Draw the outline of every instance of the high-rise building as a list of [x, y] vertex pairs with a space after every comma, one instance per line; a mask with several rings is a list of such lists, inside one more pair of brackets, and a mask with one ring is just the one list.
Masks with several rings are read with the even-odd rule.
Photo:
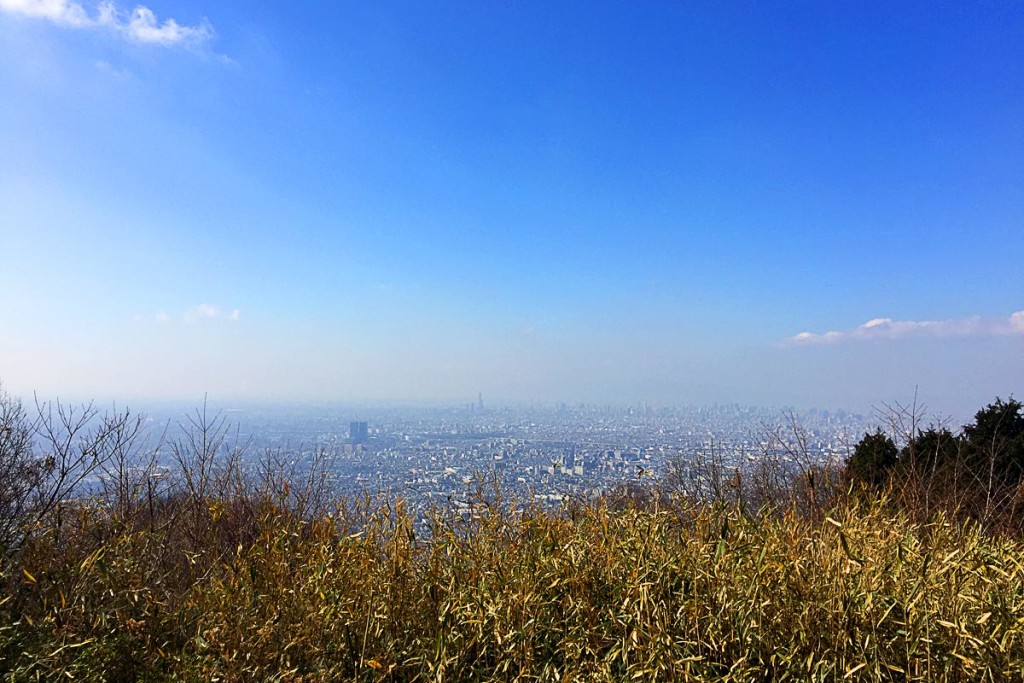
[[368, 435], [368, 423], [364, 421], [352, 421], [350, 424], [350, 441], [354, 444], [363, 444], [367, 441]]

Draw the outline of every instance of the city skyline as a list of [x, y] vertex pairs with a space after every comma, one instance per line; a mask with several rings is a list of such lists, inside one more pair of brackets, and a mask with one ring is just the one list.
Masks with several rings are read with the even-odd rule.
[[786, 405], [862, 409], [915, 396], [937, 412], [963, 414], [1024, 388], [1024, 63], [1019, 52], [1024, 5], [908, 3], [892, 8], [726, 3], [672, 5], [401, 3], [265, 7], [242, 3], [148, 2], [144, 6], [67, 0], [0, 0], [0, 129], [0, 383], [13, 394], [125, 400], [151, 399], [424, 401], [499, 404], [518, 402]]

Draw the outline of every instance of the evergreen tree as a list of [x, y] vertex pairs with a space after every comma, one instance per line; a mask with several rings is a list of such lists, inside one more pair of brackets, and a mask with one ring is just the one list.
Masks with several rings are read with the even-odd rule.
[[879, 429], [874, 434], [866, 433], [862, 439], [856, 444], [854, 452], [846, 464], [846, 475], [850, 481], [873, 488], [878, 488], [884, 485], [888, 480], [890, 471], [897, 463], [898, 450], [891, 438]]
[[1000, 482], [1013, 486], [1020, 482], [1024, 473], [1024, 404], [1012, 398], [1004, 401], [1000, 398], [976, 413], [974, 423], [964, 427], [964, 434], [969, 450], [972, 467], [991, 466]]

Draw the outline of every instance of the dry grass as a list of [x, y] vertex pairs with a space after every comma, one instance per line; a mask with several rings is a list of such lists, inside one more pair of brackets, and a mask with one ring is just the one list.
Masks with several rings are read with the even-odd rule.
[[938, 519], [918, 526], [874, 503], [843, 503], [819, 523], [794, 514], [751, 519], [735, 507], [579, 506], [556, 513], [494, 502], [480, 502], [471, 518], [434, 513], [430, 539], [416, 538], [412, 517], [399, 501], [352, 500], [329, 515], [303, 520], [275, 502], [250, 503], [250, 532], [242, 543], [225, 544], [238, 520], [225, 500], [208, 500], [203, 535], [187, 543], [181, 519], [176, 526], [118, 524], [105, 506], [80, 506], [56, 529], [32, 537], [20, 559], [4, 566], [7, 595], [0, 609], [0, 667], [11, 680], [407, 680], [442, 681], [527, 680], [895, 680], [1024, 680], [1024, 560], [1021, 543]]

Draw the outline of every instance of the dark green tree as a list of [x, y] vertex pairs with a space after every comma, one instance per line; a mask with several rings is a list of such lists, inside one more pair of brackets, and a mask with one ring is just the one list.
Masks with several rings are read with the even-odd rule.
[[969, 450], [972, 466], [992, 468], [996, 477], [1006, 485], [1017, 485], [1024, 475], [1024, 404], [1012, 398], [1006, 401], [999, 398], [978, 412], [973, 423], [964, 427], [964, 434]]
[[962, 438], [954, 434], [947, 428], [934, 426], [920, 432], [900, 451], [899, 460], [904, 466], [915, 468], [922, 472], [934, 472], [956, 464], [961, 453]]
[[880, 488], [887, 483], [891, 471], [898, 461], [898, 450], [893, 440], [879, 429], [873, 434], [867, 433], [856, 445], [853, 453], [846, 463], [846, 476], [852, 483], [865, 485], [871, 488]]

